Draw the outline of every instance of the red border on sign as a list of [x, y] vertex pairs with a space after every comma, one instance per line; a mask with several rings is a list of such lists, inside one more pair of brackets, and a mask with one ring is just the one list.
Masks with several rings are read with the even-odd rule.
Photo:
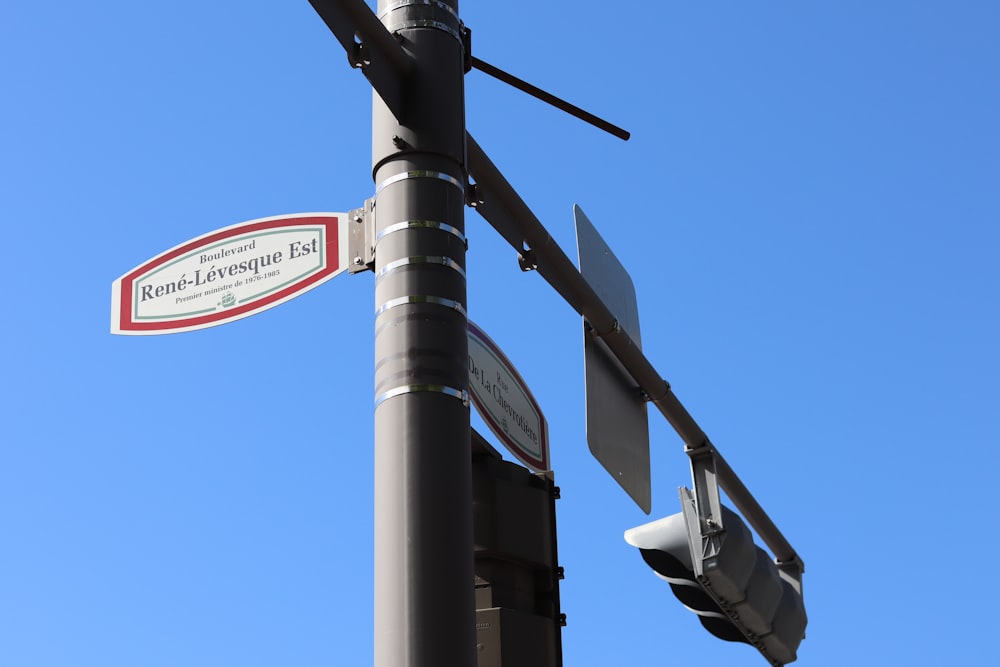
[[495, 421], [487, 408], [482, 405], [473, 391], [469, 391], [470, 397], [479, 410], [480, 415], [497, 437], [502, 440], [508, 449], [524, 462], [539, 471], [549, 471], [547, 423], [539, 405], [522, 377], [506, 355], [490, 337], [471, 321], [468, 321], [468, 329], [473, 336], [487, 346], [504, 365], [518, 383], [520, 387], [539, 417], [540, 421], [540, 441], [542, 445], [542, 460], [532, 456], [517, 445], [515, 441], [504, 433], [502, 427]]
[[[121, 278], [119, 327], [122, 332], [139, 331], [168, 331], [176, 329], [207, 326], [242, 317], [250, 313], [265, 309], [308, 289], [315, 284], [324, 280], [339, 270], [339, 237], [338, 230], [339, 216], [293, 216], [238, 225], [215, 232], [172, 249], [140, 266]], [[133, 287], [136, 279], [180, 256], [190, 253], [200, 247], [248, 233], [272, 229], [282, 229], [317, 225], [325, 227], [327, 267], [262, 299], [236, 307], [201, 316], [163, 322], [138, 322], [132, 319]]]

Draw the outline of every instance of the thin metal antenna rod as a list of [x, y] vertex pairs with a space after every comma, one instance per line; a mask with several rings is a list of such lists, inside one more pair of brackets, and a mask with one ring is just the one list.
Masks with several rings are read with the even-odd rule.
[[491, 76], [578, 118], [625, 141], [631, 137], [629, 132], [533, 85], [485, 62], [473, 56], [471, 56], [471, 63], [473, 67]]

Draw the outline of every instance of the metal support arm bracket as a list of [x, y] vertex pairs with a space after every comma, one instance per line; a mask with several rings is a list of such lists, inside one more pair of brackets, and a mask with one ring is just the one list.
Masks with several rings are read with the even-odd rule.
[[728, 496], [772, 551], [779, 563], [801, 563], [793, 548], [718, 451], [666, 382], [624, 330], [615, 327], [616, 319], [540, 222], [472, 137], [467, 135], [468, 168], [477, 185], [476, 209], [522, 257], [526, 253], [537, 270], [574, 310], [587, 320], [622, 365], [683, 440], [689, 454], [703, 450], [711, 452], [718, 480]]
[[386, 28], [363, 0], [310, 0], [310, 4], [323, 20], [345, 50], [351, 66], [360, 69], [377, 93], [397, 117], [401, 117], [403, 97], [403, 80], [413, 67], [412, 60], [395, 38]]

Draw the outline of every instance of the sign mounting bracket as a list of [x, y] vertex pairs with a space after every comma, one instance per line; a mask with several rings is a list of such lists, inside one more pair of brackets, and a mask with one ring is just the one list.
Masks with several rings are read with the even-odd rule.
[[348, 256], [350, 260], [348, 270], [351, 275], [367, 271], [374, 271], [375, 227], [375, 198], [369, 198], [361, 208], [352, 209], [348, 214]]

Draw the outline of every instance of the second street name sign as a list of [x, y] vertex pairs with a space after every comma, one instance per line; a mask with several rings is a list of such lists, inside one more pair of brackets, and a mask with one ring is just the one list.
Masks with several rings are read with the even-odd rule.
[[308, 213], [263, 218], [233, 225], [201, 236], [164, 252], [129, 272], [112, 284], [111, 333], [145, 335], [183, 332], [215, 326], [251, 315], [289, 300], [319, 285], [347, 269], [347, 213]]
[[473, 403], [491, 431], [520, 462], [537, 472], [550, 470], [548, 431], [545, 417], [523, 379], [503, 352], [480, 328], [468, 321], [468, 336], [469, 390]]

